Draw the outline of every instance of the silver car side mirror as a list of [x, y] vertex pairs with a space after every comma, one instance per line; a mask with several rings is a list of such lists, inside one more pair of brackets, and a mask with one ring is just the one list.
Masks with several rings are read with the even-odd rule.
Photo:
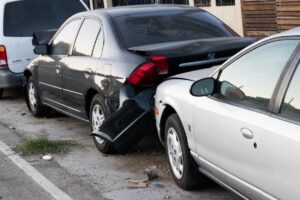
[[212, 78], [204, 78], [206, 79], [202, 79], [195, 82], [193, 84], [191, 87], [190, 91], [191, 95], [199, 97], [203, 96], [207, 96], [213, 94], [215, 87], [215, 80]]

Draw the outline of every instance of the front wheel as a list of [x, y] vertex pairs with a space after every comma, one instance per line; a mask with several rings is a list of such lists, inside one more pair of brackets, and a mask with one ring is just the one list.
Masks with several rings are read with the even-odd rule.
[[30, 77], [27, 82], [26, 89], [26, 102], [29, 110], [32, 114], [33, 116], [38, 117], [43, 117], [48, 115], [49, 109], [49, 108], [43, 105], [41, 100], [35, 83], [32, 77]]
[[178, 186], [182, 188], [187, 190], [191, 190], [197, 188], [200, 184], [204, 183], [205, 177], [201, 176], [197, 169], [197, 166], [192, 157], [190, 153], [185, 132], [178, 115], [177, 114], [173, 114], [168, 117], [166, 122], [165, 131], [165, 135], [166, 151], [168, 158], [170, 168], [174, 179]]
[[[99, 130], [100, 127], [105, 120], [106, 119], [110, 116], [110, 113], [107, 107], [104, 102], [104, 99], [98, 94], [96, 95], [95, 95], [91, 103], [90, 110], [90, 123], [92, 130], [92, 131]], [[93, 136], [94, 143], [98, 150], [104, 153], [113, 153], [113, 148], [108, 141], [105, 140], [95, 136]]]

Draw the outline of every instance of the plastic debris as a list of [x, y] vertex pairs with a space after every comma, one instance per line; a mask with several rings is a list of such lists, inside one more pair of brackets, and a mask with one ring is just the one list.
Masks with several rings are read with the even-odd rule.
[[166, 186], [158, 182], [155, 182], [153, 185], [157, 188], [161, 189], [165, 187]]
[[145, 178], [137, 180], [129, 179], [128, 182], [130, 183], [137, 184], [147, 182], [149, 180], [148, 177], [145, 177]]
[[53, 159], [54, 158], [50, 155], [45, 155], [41, 158], [44, 160], [49, 161]]
[[126, 187], [131, 188], [144, 188], [148, 187], [148, 183], [142, 182], [144, 183], [133, 184], [133, 183]]
[[148, 172], [146, 173], [149, 181], [155, 180], [156, 179], [159, 177], [157, 174], [152, 171], [150, 172]]

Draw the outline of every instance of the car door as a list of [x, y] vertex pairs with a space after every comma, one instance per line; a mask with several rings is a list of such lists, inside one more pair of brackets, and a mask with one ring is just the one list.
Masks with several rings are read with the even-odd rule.
[[285, 67], [293, 56], [299, 42], [293, 39], [285, 39], [287, 40], [274, 41], [268, 42], [246, 53], [219, 72], [218, 83], [218, 87], [216, 93], [213, 97], [198, 98], [194, 97], [193, 127], [196, 143], [197, 153], [202, 166], [215, 176], [219, 178], [224, 182], [248, 197], [255, 199], [273, 198], [268, 191], [266, 186], [272, 182], [277, 175], [272, 175], [269, 171], [271, 166], [266, 164], [270, 158], [262, 156], [267, 152], [273, 151], [277, 148], [271, 145], [267, 141], [272, 139], [271, 131], [274, 126], [270, 117], [270, 107], [273, 101], [273, 94], [283, 71]]
[[81, 27], [73, 47], [72, 55], [68, 57], [63, 58], [64, 69], [63, 76], [63, 95], [64, 103], [69, 107], [69, 112], [77, 116], [88, 117], [84, 115], [85, 107], [85, 95], [87, 90], [91, 88], [93, 77], [93, 72], [102, 65], [101, 64], [99, 59], [100, 55], [96, 51], [102, 50], [103, 44], [103, 34], [101, 28], [101, 23], [96, 19], [86, 18]]
[[52, 41], [49, 46], [49, 55], [44, 55], [42, 61], [39, 62], [38, 73], [39, 85], [42, 99], [45, 102], [60, 108], [63, 107], [62, 102], [62, 81], [63, 65], [62, 60], [66, 57], [68, 57], [69, 51], [77, 33], [82, 20], [80, 19], [76, 19], [66, 24], [57, 34]]
[[[274, 195], [279, 199], [284, 199], [295, 200], [299, 199], [300, 193], [299, 189], [300, 181], [300, 163], [298, 158], [300, 151], [300, 89], [300, 68], [299, 63], [295, 72], [294, 68], [290, 68], [290, 72], [294, 72], [291, 82], [289, 76], [283, 81], [282, 88], [286, 88], [285, 82], [288, 86], [288, 90], [279, 90], [279, 99], [278, 103], [279, 107], [275, 109], [274, 114], [265, 121], [270, 126], [265, 126], [264, 134], [261, 135], [260, 140], [260, 155], [259, 155], [261, 163], [259, 163], [260, 169], [258, 172], [257, 180], [257, 184], [267, 192]], [[293, 74], [288, 72], [287, 74]]]

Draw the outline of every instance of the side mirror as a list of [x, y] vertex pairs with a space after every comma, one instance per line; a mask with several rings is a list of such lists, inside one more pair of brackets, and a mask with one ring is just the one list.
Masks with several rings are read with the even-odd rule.
[[215, 87], [215, 80], [212, 78], [207, 78], [196, 81], [194, 84], [193, 84], [190, 90], [190, 93], [194, 96], [200, 97], [203, 96], [207, 96], [213, 94]]
[[48, 53], [48, 45], [44, 44], [39, 44], [35, 46], [34, 49], [34, 53], [38, 55], [43, 55]]

